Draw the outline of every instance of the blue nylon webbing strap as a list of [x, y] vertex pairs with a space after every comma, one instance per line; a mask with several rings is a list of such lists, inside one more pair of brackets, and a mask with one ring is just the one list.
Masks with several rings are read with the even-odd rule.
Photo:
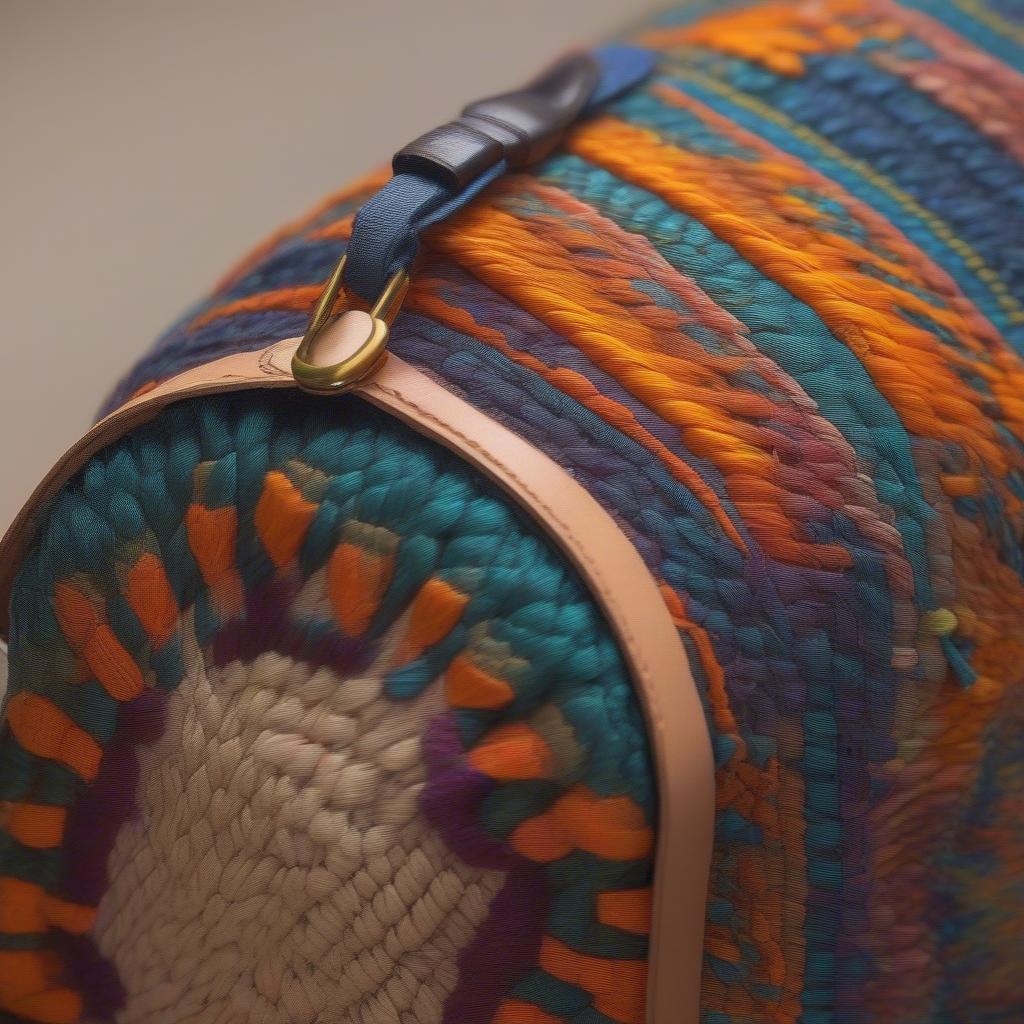
[[[433, 180], [410, 173], [397, 174], [363, 206], [356, 217], [347, 251], [348, 257], [344, 278], [345, 286], [371, 304], [397, 270], [410, 267], [418, 249], [420, 234], [429, 226], [449, 216], [467, 203], [508, 168], [503, 160], [487, 170], [460, 191], [455, 192]], [[655, 58], [649, 50], [619, 44], [611, 44], [594, 51], [601, 71], [598, 82], [584, 109], [587, 113], [643, 80], [653, 69]]]

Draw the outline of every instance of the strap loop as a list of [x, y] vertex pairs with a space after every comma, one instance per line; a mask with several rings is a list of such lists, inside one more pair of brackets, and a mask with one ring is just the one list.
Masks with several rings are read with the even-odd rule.
[[[359, 210], [348, 247], [336, 266], [318, 302], [292, 367], [295, 379], [303, 388], [320, 393], [345, 391], [373, 372], [385, 357], [388, 332], [408, 286], [408, 276], [423, 230], [458, 210], [509, 168], [524, 166], [549, 154], [578, 117], [643, 79], [653, 69], [653, 53], [633, 47], [612, 44], [590, 54], [576, 54], [563, 60], [522, 90], [476, 102], [466, 107], [461, 118], [422, 136], [395, 155], [395, 176]], [[353, 307], [351, 297], [374, 306], [368, 315]], [[343, 288], [349, 293], [339, 309], [338, 299]]]
[[[451, 153], [447, 170], [427, 134], [396, 155], [395, 176], [362, 208], [356, 218], [348, 248], [348, 262], [344, 276], [345, 286], [366, 302], [372, 302], [398, 270], [408, 270], [416, 254], [422, 231], [460, 209], [504, 171], [547, 156], [575, 120], [640, 82], [652, 72], [655, 58], [650, 50], [613, 43], [586, 55], [567, 58], [521, 91], [470, 104], [459, 124], [500, 145], [502, 152], [464, 131], [458, 140], [453, 133], [447, 137], [464, 148], [462, 155]], [[530, 127], [530, 110], [536, 122]]]
[[373, 373], [384, 359], [390, 326], [401, 305], [409, 285], [408, 274], [403, 270], [397, 270], [369, 312], [349, 307], [335, 317], [335, 307], [341, 287], [347, 257], [343, 254], [315, 308], [308, 328], [292, 359], [292, 372], [297, 384], [305, 390], [321, 394], [348, 390]]

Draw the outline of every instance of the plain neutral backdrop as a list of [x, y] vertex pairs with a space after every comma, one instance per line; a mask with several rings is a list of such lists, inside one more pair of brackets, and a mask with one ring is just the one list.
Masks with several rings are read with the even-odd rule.
[[651, 4], [641, 0], [117, 0], [0, 0], [0, 308], [2, 312], [0, 408], [4, 487], [0, 493], [0, 530], [6, 525], [59, 454], [85, 431], [107, 390], [165, 326], [204, 292], [249, 246], [348, 180], [388, 161], [393, 151], [483, 94], [517, 86], [567, 45], [599, 38], [637, 19]]

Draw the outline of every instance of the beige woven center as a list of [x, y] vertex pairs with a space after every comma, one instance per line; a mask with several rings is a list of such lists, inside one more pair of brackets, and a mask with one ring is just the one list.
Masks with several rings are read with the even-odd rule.
[[272, 652], [210, 672], [193, 650], [188, 676], [170, 699], [166, 732], [157, 743], [140, 751], [139, 821], [123, 827], [111, 857], [111, 886], [100, 906], [97, 940], [120, 973], [129, 998], [118, 1022], [244, 1024], [433, 1024], [441, 1020], [443, 1002], [458, 980], [457, 957], [484, 918], [504, 876], [469, 868], [455, 858], [419, 812], [417, 802], [425, 777], [419, 739], [427, 722], [444, 708], [440, 686], [435, 684], [414, 702], [394, 702], [382, 695], [380, 677], [388, 652], [386, 644], [377, 665], [363, 677], [342, 679], [328, 669], [315, 670]]

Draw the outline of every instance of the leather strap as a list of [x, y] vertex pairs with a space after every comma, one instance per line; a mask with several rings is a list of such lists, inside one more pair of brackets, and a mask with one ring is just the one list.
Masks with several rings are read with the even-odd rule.
[[[697, 1024], [707, 884], [713, 837], [714, 784], [711, 750], [702, 706], [681, 640], [656, 583], [631, 542], [597, 501], [560, 466], [526, 441], [393, 355], [376, 375], [354, 389], [359, 396], [391, 414], [422, 435], [449, 448], [488, 477], [533, 518], [576, 567], [604, 611], [619, 642], [645, 712], [658, 786], [659, 804], [647, 1017], [649, 1024]], [[60, 460], [33, 495], [0, 544], [0, 632], [6, 640], [11, 582], [46, 503], [91, 456], [176, 401], [204, 395], [249, 389], [295, 387], [289, 369], [297, 338], [258, 352], [229, 356], [179, 375], [125, 405], [100, 422]]]
[[[472, 104], [463, 112], [470, 120], [450, 132], [442, 128], [426, 134], [395, 155], [395, 176], [362, 207], [354, 221], [344, 276], [345, 287], [371, 305], [397, 271], [408, 270], [416, 254], [422, 232], [464, 206], [499, 175], [542, 157], [554, 147], [575, 119], [600, 107], [647, 77], [656, 65], [654, 52], [626, 44], [607, 44], [587, 55], [572, 56], [520, 91]], [[593, 73], [573, 61], [593, 64]], [[473, 140], [464, 130], [473, 127]], [[479, 134], [487, 125], [487, 136]]]

